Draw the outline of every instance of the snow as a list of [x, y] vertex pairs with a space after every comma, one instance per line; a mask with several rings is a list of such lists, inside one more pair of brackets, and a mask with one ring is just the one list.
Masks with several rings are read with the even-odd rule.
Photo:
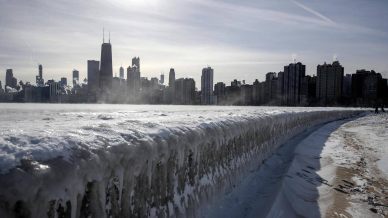
[[303, 108], [257, 107], [184, 106], [138, 105], [104, 105], [0, 104], [0, 191], [1, 201], [11, 205], [17, 205], [18, 211], [0, 207], [0, 217], [6, 217], [13, 213], [31, 213], [35, 217], [46, 216], [48, 212], [54, 216], [59, 216], [68, 213], [74, 217], [101, 214], [108, 216], [178, 216], [184, 214], [198, 215], [195, 209], [228, 190], [246, 176], [251, 169], [259, 165], [276, 150], [278, 146], [293, 136], [318, 124], [359, 114], [363, 110], [347, 108]]
[[356, 133], [358, 138], [364, 143], [366, 147], [375, 151], [374, 153], [378, 156], [377, 166], [382, 173], [388, 178], [388, 116], [383, 114], [378, 115], [371, 115], [357, 120], [357, 125], [352, 126], [346, 129], [349, 132]]
[[[237, 186], [231, 191], [213, 202], [202, 209], [201, 213], [203, 217], [339, 217], [383, 217], [388, 216], [386, 191], [388, 186], [387, 166], [385, 162], [388, 157], [388, 114], [366, 114], [365, 116], [335, 121], [308, 129], [280, 146], [276, 151], [265, 163], [254, 170]], [[375, 209], [376, 213], [371, 210]]]

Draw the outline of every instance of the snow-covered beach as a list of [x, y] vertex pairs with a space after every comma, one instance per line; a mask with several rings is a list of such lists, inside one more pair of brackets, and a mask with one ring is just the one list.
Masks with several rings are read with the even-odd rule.
[[[320, 216], [329, 215], [330, 211], [342, 215], [363, 214], [346, 205], [333, 209], [330, 199], [340, 199], [342, 192], [351, 193], [335, 180], [339, 168], [334, 163], [343, 163], [349, 156], [349, 163], [359, 157], [356, 151], [353, 156], [342, 143], [334, 143], [342, 140], [341, 129], [348, 134], [360, 131], [356, 128], [364, 128], [377, 136], [360, 135], [360, 140], [371, 139], [367, 143], [373, 146], [377, 138], [384, 143], [384, 115], [357, 117], [365, 110], [346, 108], [221, 107], [184, 106], [114, 105], [58, 105], [30, 104], [28, 108], [23, 104], [3, 104], [0, 108], [0, 164], [1, 168], [0, 213], [1, 217], [19, 214], [28, 214], [32, 217], [67, 215], [72, 218], [93, 215], [98, 217], [121, 216], [220, 216], [229, 211], [229, 215], [246, 216], [281, 216], [285, 214]], [[375, 169], [386, 173], [386, 158], [380, 150]], [[344, 179], [355, 186], [367, 184], [361, 176], [357, 180], [356, 176]], [[246, 206], [244, 210], [227, 200], [245, 193], [240, 203]], [[375, 196], [371, 196], [374, 203], [385, 204]], [[382, 206], [373, 206], [378, 210], [376, 214], [382, 213]], [[375, 126], [362, 123], [363, 118], [367, 124], [374, 119]], [[266, 195], [270, 200], [259, 200]], [[349, 205], [358, 202], [349, 200]], [[306, 199], [317, 202], [306, 203]], [[326, 162], [326, 157], [334, 159]], [[251, 185], [252, 180], [259, 182]], [[351, 124], [359, 120], [360, 124]], [[338, 160], [332, 154], [334, 150]], [[341, 138], [336, 141], [336, 134]]]
[[204, 217], [336, 217], [388, 217], [388, 176], [387, 172], [388, 146], [388, 114], [384, 113], [380, 114], [368, 113], [365, 116], [336, 121], [306, 131], [290, 140], [279, 148], [264, 164], [250, 174], [239, 186], [223, 197], [209, 206], [205, 207], [202, 213]]

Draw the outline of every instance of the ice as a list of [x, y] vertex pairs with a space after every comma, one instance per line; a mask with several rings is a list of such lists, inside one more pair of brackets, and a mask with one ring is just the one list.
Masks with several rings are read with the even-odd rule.
[[6, 217], [17, 214], [30, 214], [34, 217], [54, 217], [69, 214], [74, 217], [106, 214], [103, 216], [176, 216], [187, 215], [196, 216], [196, 209], [218, 195], [222, 194], [246, 175], [252, 167], [257, 167], [282, 143], [291, 137], [314, 125], [351, 116], [363, 111], [358, 109], [344, 108], [307, 108], [251, 107], [123, 105], [19, 104], [0, 104], [0, 202], [7, 206], [0, 206], [0, 217]]
[[387, 217], [386, 207], [387, 203], [386, 192], [388, 178], [384, 171], [388, 166], [380, 164], [388, 157], [387, 149], [388, 131], [388, 114], [384, 113], [380, 114], [366, 113], [361, 116], [338, 120], [309, 128], [304, 132], [292, 138], [282, 145], [260, 166], [249, 173], [238, 186], [230, 192], [202, 208], [201, 213], [202, 217]]

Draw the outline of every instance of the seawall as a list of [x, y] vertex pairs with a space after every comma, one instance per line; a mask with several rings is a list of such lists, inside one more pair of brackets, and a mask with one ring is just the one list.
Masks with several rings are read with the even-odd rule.
[[260, 116], [253, 118], [243, 118], [239, 120], [220, 120], [216, 122], [200, 124], [195, 127], [167, 128], [159, 132], [139, 139], [129, 135], [123, 135], [127, 142], [114, 146], [105, 145], [104, 149], [99, 148], [90, 153], [80, 149], [73, 148], [71, 160], [66, 160], [60, 157], [39, 162], [32, 159], [21, 160], [21, 165], [0, 176], [0, 217], [156, 217], [195, 217], [197, 209], [207, 202], [224, 193], [238, 183], [241, 178], [253, 167], [257, 167], [286, 140], [310, 127], [334, 120], [345, 118], [359, 114], [359, 110], [324, 110], [326, 111], [294, 112]]

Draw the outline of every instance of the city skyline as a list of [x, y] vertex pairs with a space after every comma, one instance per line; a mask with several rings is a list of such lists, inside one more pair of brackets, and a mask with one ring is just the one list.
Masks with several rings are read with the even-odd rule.
[[133, 56], [142, 57], [142, 77], [157, 77], [163, 72], [166, 76], [170, 68], [175, 68], [176, 77], [191, 77], [200, 82], [202, 68], [208, 65], [215, 69], [214, 81], [230, 82], [235, 78], [251, 83], [256, 79], [263, 81], [266, 73], [283, 71], [282, 67], [294, 58], [306, 65], [306, 75], [316, 74], [316, 66], [325, 62], [332, 63], [333, 56], [337, 56], [347, 73], [353, 73], [358, 69], [373, 69], [387, 77], [388, 62], [384, 61], [388, 58], [387, 33], [387, 24], [381, 21], [387, 16], [384, 9], [388, 3], [379, 1], [364, 3], [360, 1], [353, 1], [332, 7], [332, 2], [285, 1], [281, 3], [244, 1], [238, 4], [228, 1], [202, 1], [164, 2], [148, 0], [144, 1], [115, 1], [108, 3], [100, 1], [69, 3], [37, 1], [27, 2], [2, 1], [1, 14], [1, 41], [0, 77], [5, 79], [5, 70], [11, 67], [19, 80], [34, 82], [38, 64], [42, 64], [45, 69], [45, 78], [58, 80], [62, 77], [70, 78], [73, 69], [80, 71], [80, 79], [86, 78], [87, 60], [99, 60], [99, 44], [102, 40], [102, 27], [111, 32], [113, 60], [113, 74], [119, 74], [119, 68], [129, 66]]

